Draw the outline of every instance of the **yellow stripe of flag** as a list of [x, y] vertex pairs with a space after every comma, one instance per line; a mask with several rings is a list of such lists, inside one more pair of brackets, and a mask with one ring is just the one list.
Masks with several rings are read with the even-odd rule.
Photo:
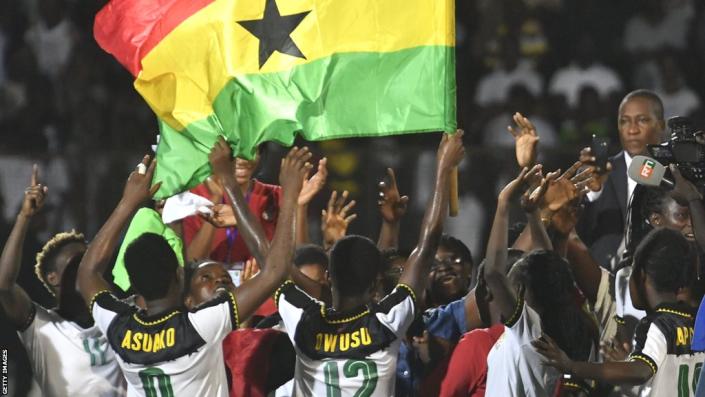
[[[289, 15], [311, 10], [290, 36], [308, 59], [302, 59], [275, 52], [260, 71], [258, 61], [259, 40], [237, 23], [237, 21], [262, 19], [266, 0], [218, 0], [185, 20], [152, 49], [142, 61], [142, 70], [135, 82], [135, 87], [146, 100], [158, 116], [175, 129], [181, 130], [194, 121], [201, 120], [213, 113], [212, 103], [228, 81], [239, 75], [286, 71], [293, 67], [338, 53], [355, 52], [390, 52], [421, 46], [455, 46], [453, 0], [277, 0], [280, 15]], [[189, 109], [185, 113], [177, 109]]]

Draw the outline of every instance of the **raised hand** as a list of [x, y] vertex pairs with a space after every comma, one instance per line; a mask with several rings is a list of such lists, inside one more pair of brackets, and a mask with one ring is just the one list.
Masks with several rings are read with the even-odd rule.
[[[523, 210], [528, 213], [532, 213], [539, 208], [541, 203], [550, 183], [554, 181], [558, 178], [559, 174], [557, 171], [548, 174], [546, 177], [542, 177], [540, 173], [535, 175], [529, 182], [529, 187], [523, 195], [522, 195], [520, 203]], [[540, 178], [536, 178], [537, 175]]]
[[702, 200], [703, 196], [694, 184], [683, 177], [681, 173], [675, 165], [671, 164], [669, 167], [674, 177], [675, 182], [675, 186], [670, 195], [682, 206], [688, 206], [688, 203], [695, 200]]
[[513, 115], [514, 122], [518, 128], [514, 129], [511, 125], [507, 127], [509, 133], [511, 133], [515, 140], [515, 149], [517, 162], [520, 168], [534, 166], [537, 154], [536, 150], [539, 139], [535, 127], [528, 118], [524, 117], [521, 113], [518, 112]]
[[593, 173], [594, 177], [587, 186], [592, 192], [597, 192], [601, 190], [612, 169], [612, 164], [608, 161], [604, 169], [598, 167], [595, 163], [596, 159], [593, 155], [590, 147], [587, 147], [581, 150], [579, 160], [585, 167], [585, 170], [589, 170]]
[[447, 134], [443, 134], [437, 153], [438, 166], [438, 170], [443, 171], [447, 171], [458, 165], [463, 158], [465, 152], [462, 140], [464, 134], [463, 130], [458, 129], [454, 135]]
[[327, 158], [324, 158], [319, 161], [317, 172], [309, 178], [304, 180], [303, 186], [299, 195], [298, 200], [299, 205], [307, 205], [311, 200], [324, 186], [328, 175], [327, 167]]
[[280, 169], [279, 180], [285, 196], [293, 194], [297, 197], [297, 203], [303, 186], [305, 177], [313, 167], [308, 161], [313, 156], [307, 147], [299, 148], [294, 146], [282, 160]]
[[349, 225], [357, 216], [356, 214], [347, 215], [356, 204], [355, 199], [346, 204], [349, 193], [345, 191], [338, 197], [337, 191], [333, 191], [330, 197], [327, 208], [322, 211], [321, 229], [322, 229], [324, 245], [328, 247], [346, 235], [347, 229]]
[[394, 171], [390, 168], [387, 168], [387, 173], [389, 181], [390, 182], [380, 181], [378, 185], [379, 191], [379, 198], [377, 202], [380, 212], [384, 221], [388, 223], [398, 223], [406, 212], [409, 199], [408, 196], [400, 196], [398, 189]]
[[123, 190], [122, 201], [128, 204], [132, 207], [137, 207], [152, 197], [156, 193], [160, 186], [161, 182], [151, 185], [157, 163], [155, 159], [151, 159], [150, 155], [145, 155], [135, 171], [130, 174]]
[[541, 206], [555, 212], [567, 204], [578, 198], [586, 192], [586, 188], [593, 181], [593, 175], [591, 169], [585, 169], [579, 173], [578, 172], [583, 164], [581, 162], [577, 162], [559, 177], [549, 182], [548, 187]]
[[222, 180], [225, 178], [233, 176], [234, 160], [232, 156], [232, 152], [230, 147], [222, 136], [219, 136], [209, 154], [209, 162], [211, 166], [213, 175], [214, 175]]
[[498, 201], [503, 204], [507, 204], [515, 199], [524, 192], [527, 186], [532, 181], [541, 180], [541, 175], [542, 165], [535, 165], [530, 171], [526, 166], [522, 169], [517, 177], [506, 185], [499, 194]]
[[20, 214], [26, 217], [31, 217], [34, 215], [43, 207], [48, 189], [46, 186], [40, 184], [38, 178], [38, 167], [35, 163], [33, 166], [30, 184], [25, 190], [21, 208]]

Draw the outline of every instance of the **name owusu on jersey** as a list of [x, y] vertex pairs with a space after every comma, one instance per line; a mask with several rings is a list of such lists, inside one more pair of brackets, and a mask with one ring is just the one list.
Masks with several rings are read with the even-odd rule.
[[360, 346], [366, 346], [372, 343], [371, 337], [369, 331], [366, 327], [359, 328], [359, 330], [352, 332], [337, 334], [320, 333], [316, 334], [316, 341], [315, 350], [330, 353], [338, 351], [343, 352], [348, 350], [351, 348], [356, 348]]
[[150, 352], [154, 353], [166, 348], [174, 346], [175, 342], [175, 328], [168, 328], [156, 333], [147, 333], [127, 330], [121, 344], [121, 348], [136, 351]]

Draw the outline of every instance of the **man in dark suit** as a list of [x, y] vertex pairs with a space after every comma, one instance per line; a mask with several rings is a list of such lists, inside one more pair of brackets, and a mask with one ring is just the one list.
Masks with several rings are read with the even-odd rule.
[[587, 167], [591, 167], [598, 176], [589, 187], [590, 191], [587, 195], [584, 211], [576, 229], [582, 240], [588, 245], [593, 256], [602, 266], [609, 269], [612, 259], [620, 254], [618, 250], [623, 239], [629, 200], [637, 184], [627, 177], [627, 171], [633, 157], [637, 155], [647, 154], [647, 144], [659, 144], [664, 137], [665, 125], [662, 102], [654, 92], [646, 90], [635, 90], [626, 95], [620, 104], [618, 118], [619, 137], [622, 150], [610, 159], [605, 169], [597, 169], [590, 147], [582, 150], [580, 159]]

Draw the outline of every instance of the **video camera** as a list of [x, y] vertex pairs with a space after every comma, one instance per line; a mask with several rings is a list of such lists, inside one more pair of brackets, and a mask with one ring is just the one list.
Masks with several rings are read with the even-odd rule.
[[667, 122], [668, 129], [670, 132], [670, 140], [659, 145], [647, 145], [648, 150], [652, 157], [665, 166], [675, 164], [683, 176], [688, 180], [701, 188], [705, 187], [705, 138], [702, 131], [696, 131], [691, 120], [686, 117], [677, 116], [670, 118]]

